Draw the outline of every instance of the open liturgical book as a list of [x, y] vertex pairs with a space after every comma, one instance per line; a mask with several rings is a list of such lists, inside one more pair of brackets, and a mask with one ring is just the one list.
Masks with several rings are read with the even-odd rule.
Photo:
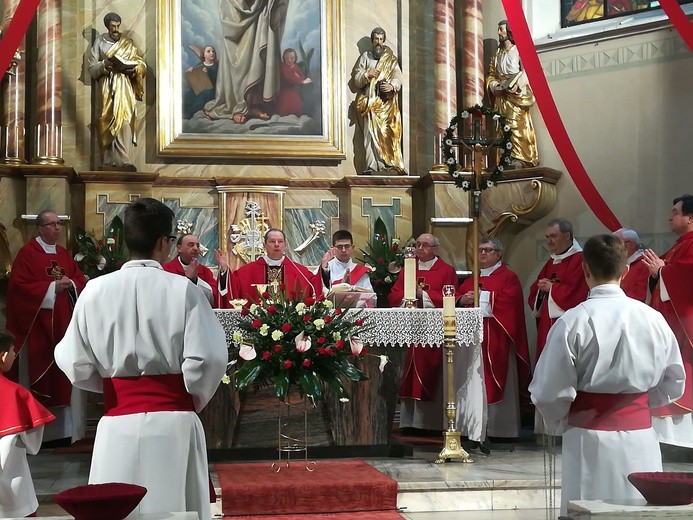
[[353, 286], [346, 283], [339, 283], [333, 285], [327, 295], [326, 298], [333, 302], [335, 308], [371, 308], [377, 306], [377, 295], [373, 292], [361, 287]]
[[138, 62], [133, 60], [128, 60], [121, 57], [117, 55], [113, 55], [113, 56], [109, 58], [113, 65], [116, 70], [121, 71], [137, 68]]

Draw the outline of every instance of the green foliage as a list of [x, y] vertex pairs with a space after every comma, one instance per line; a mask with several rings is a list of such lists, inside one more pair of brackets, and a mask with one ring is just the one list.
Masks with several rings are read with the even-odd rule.
[[403, 249], [400, 245], [399, 239], [390, 239], [386, 225], [379, 216], [374, 223], [372, 239], [368, 244], [368, 251], [362, 249], [363, 261], [370, 270], [369, 276], [374, 290], [380, 299], [386, 298], [395, 282], [403, 265]]
[[129, 254], [125, 246], [123, 236], [123, 221], [116, 215], [107, 228], [103, 238], [97, 240], [93, 231], [87, 232], [84, 228], [76, 227], [75, 238], [79, 250], [74, 257], [82, 272], [91, 279], [118, 270], [128, 260]]

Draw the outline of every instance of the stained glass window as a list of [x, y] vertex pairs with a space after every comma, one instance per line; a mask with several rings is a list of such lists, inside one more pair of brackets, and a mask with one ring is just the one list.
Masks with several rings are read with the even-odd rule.
[[[560, 0], [561, 4], [561, 27], [567, 27], [627, 15], [661, 8], [658, 1], [636, 0]], [[693, 0], [678, 0], [679, 4], [684, 4], [693, 3]]]

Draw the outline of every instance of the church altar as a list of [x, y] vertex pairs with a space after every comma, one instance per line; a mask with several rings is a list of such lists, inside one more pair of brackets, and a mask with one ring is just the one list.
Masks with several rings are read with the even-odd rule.
[[[360, 335], [366, 345], [368, 354], [375, 356], [387, 355], [389, 360], [382, 373], [378, 369], [378, 362], [370, 356], [365, 356], [360, 367], [370, 379], [358, 383], [348, 382], [349, 403], [342, 403], [334, 396], [326, 398], [328, 419], [332, 445], [387, 445], [397, 404], [397, 393], [407, 350], [401, 347], [415, 346], [419, 348], [439, 348], [443, 346], [443, 309], [363, 309], [362, 319], [373, 327]], [[465, 309], [455, 309], [457, 347], [455, 351], [454, 365], [457, 413], [457, 429], [472, 440], [483, 440], [486, 409], [480, 344], [482, 337], [482, 314], [479, 308]], [[214, 398], [200, 415], [206, 430], [208, 449], [232, 448], [238, 445], [233, 432], [243, 426], [241, 395], [230, 385], [220, 385]], [[228, 344], [233, 345], [232, 335], [242, 317], [239, 310], [214, 310], [225, 331]], [[445, 410], [441, 407], [441, 417], [445, 417]]]

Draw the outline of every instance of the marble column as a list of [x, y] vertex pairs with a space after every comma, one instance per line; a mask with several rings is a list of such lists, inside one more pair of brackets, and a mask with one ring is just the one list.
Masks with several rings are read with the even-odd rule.
[[478, 104], [482, 104], [485, 88], [484, 72], [483, 25], [483, 12], [481, 0], [463, 0], [464, 9], [463, 22], [464, 29], [463, 42], [463, 61], [464, 65], [463, 72], [463, 102], [465, 108]]
[[32, 163], [58, 165], [63, 164], [62, 147], [61, 106], [62, 84], [62, 50], [61, 46], [62, 28], [61, 14], [62, 0], [41, 0], [37, 15], [37, 47], [38, 51], [35, 147]]
[[[25, 38], [23, 39], [18, 49], [21, 59], [14, 71], [14, 75], [7, 74], [1, 85], [3, 105], [2, 122], [0, 126], [0, 164], [17, 164], [26, 163], [25, 156], [25, 89], [26, 67]], [[9, 0], [4, 3], [2, 18], [2, 27], [6, 28], [14, 15], [20, 0]]]
[[451, 120], [456, 114], [456, 76], [455, 43], [455, 27], [454, 0], [434, 0], [433, 12], [434, 22], [434, 133], [435, 139], [434, 154], [435, 170], [439, 167], [446, 168], [443, 163], [440, 142], [440, 138], [447, 128]]

